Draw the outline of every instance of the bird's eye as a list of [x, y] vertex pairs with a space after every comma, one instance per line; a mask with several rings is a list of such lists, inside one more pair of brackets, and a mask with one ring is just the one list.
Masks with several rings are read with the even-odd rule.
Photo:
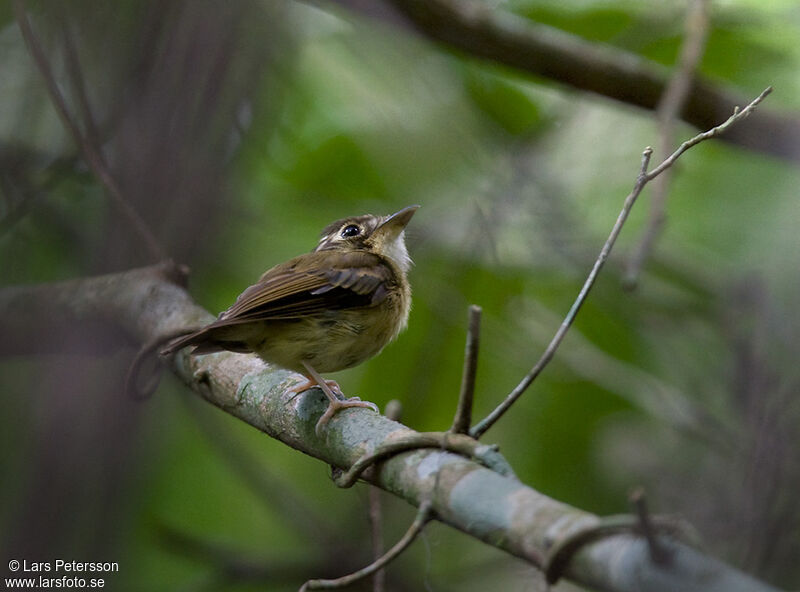
[[359, 235], [361, 231], [360, 226], [353, 224], [351, 224], [344, 227], [341, 232], [341, 236], [344, 238], [347, 238]]

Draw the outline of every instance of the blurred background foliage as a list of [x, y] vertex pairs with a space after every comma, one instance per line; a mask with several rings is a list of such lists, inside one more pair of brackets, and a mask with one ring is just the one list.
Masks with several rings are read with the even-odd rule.
[[[191, 264], [191, 294], [211, 312], [222, 310], [266, 268], [314, 246], [318, 233], [330, 220], [363, 212], [388, 213], [415, 202], [423, 205], [408, 230], [415, 301], [408, 331], [378, 358], [335, 377], [345, 389], [384, 406], [393, 397], [403, 402], [403, 422], [418, 430], [448, 428], [458, 394], [468, 304], [480, 304], [484, 311], [475, 416], [485, 416], [534, 363], [568, 309], [633, 184], [643, 147], [658, 144], [653, 114], [445, 50], [387, 19], [366, 19], [328, 2], [81, 2], [28, 4], [32, 21], [74, 113], [80, 105], [80, 76], [111, 169], [126, 195], [176, 260]], [[800, 588], [799, 428], [800, 256], [799, 167], [715, 141], [693, 149], [679, 162], [671, 189], [668, 225], [634, 292], [621, 289], [625, 258], [640, 238], [647, 219], [647, 193], [638, 204], [608, 265], [553, 364], [485, 440], [497, 442], [523, 481], [552, 497], [599, 514], [626, 512], [629, 489], [643, 484], [654, 511], [682, 514], [698, 528], [709, 552], [782, 587]], [[141, 405], [121, 397], [122, 378], [136, 346], [100, 357], [81, 354], [83, 335], [42, 335], [67, 354], [0, 359], [0, 545], [6, 558], [120, 561], [105, 587], [115, 590], [295, 590], [306, 577], [337, 576], [368, 562], [370, 554], [366, 488], [340, 491], [327, 479], [327, 469], [199, 401], [168, 376], [154, 398]], [[49, 281], [123, 269], [152, 261], [81, 159], [57, 116], [14, 22], [11, 4], [0, 3], [0, 279], [4, 285]], [[751, 97], [773, 84], [769, 107], [800, 112], [800, 11], [794, 0], [721, 0], [714, 3], [708, 45], [699, 70], [711, 80]], [[532, 20], [672, 66], [683, 36], [684, 2], [643, 3], [630, 0], [520, 0], [495, 4]], [[435, 523], [414, 547], [387, 570], [390, 590], [540, 589], [535, 569]], [[383, 495], [386, 542], [396, 539], [413, 517], [413, 508]], [[66, 49], [72, 44], [81, 72], [76, 79]], [[696, 132], [679, 125], [681, 139]]]

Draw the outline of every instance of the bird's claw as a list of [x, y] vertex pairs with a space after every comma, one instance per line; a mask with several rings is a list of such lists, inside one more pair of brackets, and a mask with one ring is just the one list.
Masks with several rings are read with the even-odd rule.
[[377, 405], [368, 401], [363, 401], [358, 397], [353, 397], [340, 401], [329, 401], [328, 407], [318, 421], [315, 427], [315, 432], [317, 436], [321, 435], [323, 429], [335, 414], [344, 409], [354, 407], [368, 408], [377, 413], [379, 412]]

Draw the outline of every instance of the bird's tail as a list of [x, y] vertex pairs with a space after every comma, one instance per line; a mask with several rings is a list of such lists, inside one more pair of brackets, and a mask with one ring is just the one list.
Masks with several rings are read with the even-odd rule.
[[160, 356], [168, 356], [173, 354], [185, 347], [196, 344], [200, 333], [202, 333], [202, 330], [190, 329], [192, 330], [185, 331], [169, 336], [165, 341], [163, 346], [159, 351]]
[[142, 346], [132, 362], [127, 373], [125, 381], [125, 390], [131, 398], [140, 400], [147, 398], [154, 392], [158, 385], [160, 375], [160, 371], [153, 371], [153, 378], [144, 386], [140, 385], [139, 376], [144, 363], [157, 350], [163, 355], [171, 354], [188, 344], [180, 345], [180, 343], [194, 336], [199, 331], [195, 328], [188, 328], [168, 334], [159, 336]]
[[235, 339], [226, 339], [225, 332], [230, 330], [228, 326], [218, 326], [213, 324], [199, 329], [190, 329], [171, 336], [159, 353], [163, 356], [171, 355], [186, 347], [193, 346], [192, 355], [199, 355], [227, 351], [246, 353], [251, 352], [250, 348]]

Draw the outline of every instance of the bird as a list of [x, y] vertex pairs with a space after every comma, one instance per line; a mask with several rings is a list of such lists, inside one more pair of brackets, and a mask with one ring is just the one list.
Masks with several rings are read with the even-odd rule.
[[321, 374], [351, 368], [375, 356], [407, 326], [411, 303], [411, 288], [407, 277], [412, 263], [405, 242], [405, 229], [420, 205], [411, 205], [387, 216], [365, 215], [343, 218], [325, 226], [313, 251], [299, 255], [266, 271], [256, 283], [243, 291], [231, 307], [224, 311], [210, 324], [171, 341], [160, 353], [169, 356], [186, 347], [193, 346], [192, 356], [222, 351], [253, 353], [266, 362], [301, 374], [306, 380], [288, 390], [298, 393], [318, 385], [329, 399], [328, 407], [315, 426], [318, 435], [336, 413], [348, 407], [368, 407], [377, 412], [377, 406], [356, 397], [340, 400], [343, 391], [335, 381], [322, 379]]

